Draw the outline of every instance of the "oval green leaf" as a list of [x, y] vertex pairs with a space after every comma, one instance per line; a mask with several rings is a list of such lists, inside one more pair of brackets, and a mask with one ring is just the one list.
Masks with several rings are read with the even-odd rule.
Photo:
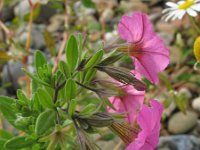
[[41, 88], [39, 88], [37, 92], [37, 97], [38, 95], [41, 105], [45, 108], [50, 108], [50, 109], [54, 108], [53, 100], [49, 93], [45, 90]]
[[37, 72], [38, 72], [40, 67], [42, 67], [45, 63], [46, 65], [47, 61], [45, 57], [41, 51], [37, 50], [35, 53], [34, 60], [34, 64]]
[[88, 68], [94, 67], [95, 66], [102, 60], [104, 52], [103, 50], [99, 50], [99, 51], [95, 53], [93, 57], [89, 60], [85, 66], [85, 69]]
[[65, 85], [65, 94], [68, 100], [69, 100], [73, 99], [76, 95], [76, 85], [75, 81], [70, 78], [71, 79], [68, 79]]
[[32, 139], [28, 138], [26, 137], [28, 136], [22, 136], [20, 137], [14, 137], [8, 140], [4, 145], [5, 148], [8, 149], [14, 150], [23, 148], [28, 147], [30, 147], [34, 142]]
[[89, 116], [96, 112], [97, 108], [96, 105], [92, 104], [88, 104], [80, 113], [81, 116], [88, 116], [89, 114]]
[[68, 113], [71, 118], [73, 114], [76, 109], [76, 107], [77, 101], [73, 99], [73, 101], [72, 99], [69, 105]]
[[14, 122], [16, 119], [16, 113], [12, 107], [12, 103], [13, 104], [17, 101], [14, 99], [10, 98], [6, 96], [0, 96], [0, 113], [1, 111], [3, 115], [7, 120], [8, 122], [15, 126], [14, 123]]
[[55, 117], [56, 116], [54, 111], [52, 110], [48, 110], [44, 112], [39, 115], [36, 121], [35, 133], [38, 135], [41, 135], [45, 133], [48, 129], [54, 125]]
[[69, 66], [69, 68], [71, 72], [77, 67], [78, 61], [78, 46], [76, 38], [74, 35], [71, 35], [69, 38], [66, 49], [66, 59]]

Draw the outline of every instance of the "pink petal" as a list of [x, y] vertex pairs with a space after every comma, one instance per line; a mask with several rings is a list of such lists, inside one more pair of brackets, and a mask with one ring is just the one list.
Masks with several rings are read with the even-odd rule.
[[143, 13], [139, 12], [135, 12], [130, 16], [125, 16], [127, 15], [122, 16], [122, 17], [118, 25], [118, 30], [120, 37], [128, 42], [135, 43], [139, 42], [144, 38], [142, 37], [147, 37], [152, 36], [151, 34], [153, 30], [150, 22], [148, 19], [147, 15]]
[[[142, 38], [140, 42], [141, 43], [148, 40], [152, 39], [155, 35], [155, 33], [153, 29], [152, 25], [149, 19], [148, 18], [147, 14], [142, 13], [143, 27], [143, 33]], [[136, 44], [138, 44], [137, 42]]]
[[115, 111], [110, 108], [108, 108], [108, 111], [112, 113], [117, 112], [123, 112], [127, 113], [127, 119], [126, 119], [129, 123], [133, 123], [135, 120], [143, 104], [144, 98], [144, 91], [139, 91], [135, 90], [132, 86], [128, 85], [128, 86], [123, 87], [123, 91], [128, 95], [126, 95], [119, 97], [110, 97], [109, 99], [110, 101], [116, 109], [116, 111]]
[[131, 70], [131, 73], [133, 73], [136, 79], [141, 80], [142, 77], [140, 73], [135, 70]]
[[159, 138], [160, 126], [160, 122], [163, 109], [162, 105], [158, 102], [154, 100], [152, 100], [151, 103], [151, 107], [150, 107], [143, 105], [143, 107], [139, 114], [138, 113], [137, 122], [141, 129], [140, 133], [139, 133], [137, 138], [130, 144], [127, 146], [126, 150], [154, 150], [156, 147], [158, 143]]
[[143, 52], [134, 60], [135, 70], [146, 77], [149, 80], [153, 83], [156, 84], [159, 82], [158, 73], [162, 71], [166, 68], [169, 63], [169, 52], [167, 48], [165, 46], [163, 42], [159, 37], [155, 35], [153, 39], [143, 42], [141, 50]]

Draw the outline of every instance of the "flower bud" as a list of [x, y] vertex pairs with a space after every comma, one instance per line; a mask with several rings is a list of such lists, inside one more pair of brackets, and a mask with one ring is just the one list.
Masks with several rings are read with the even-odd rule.
[[126, 122], [115, 122], [111, 125], [110, 129], [115, 133], [123, 140], [126, 145], [130, 144], [134, 139], [135, 138], [136, 138], [140, 130], [139, 127], [133, 127]]
[[138, 91], [142, 91], [146, 90], [146, 87], [144, 83], [135, 78], [133, 74], [130, 72], [125, 71], [127, 70], [123, 70], [118, 68], [106, 66], [96, 66], [97, 69], [103, 72], [104, 72], [116, 80], [124, 84], [130, 84], [134, 86]]

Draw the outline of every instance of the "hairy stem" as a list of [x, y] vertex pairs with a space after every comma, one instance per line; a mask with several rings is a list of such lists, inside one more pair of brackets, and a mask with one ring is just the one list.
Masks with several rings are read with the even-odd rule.
[[[66, 80], [59, 85], [58, 84], [60, 83], [56, 83], [55, 87], [54, 88], [54, 93], [53, 100], [54, 104], [57, 102], [59, 90], [63, 88], [66, 82]], [[56, 122], [57, 124], [61, 124], [61, 121], [59, 113], [57, 107], [56, 110]], [[61, 76], [59, 79], [60, 82], [61, 78]]]
[[189, 18], [191, 22], [193, 27], [197, 32], [198, 33], [200, 34], [200, 29], [198, 25], [196, 23], [193, 17], [189, 16]]

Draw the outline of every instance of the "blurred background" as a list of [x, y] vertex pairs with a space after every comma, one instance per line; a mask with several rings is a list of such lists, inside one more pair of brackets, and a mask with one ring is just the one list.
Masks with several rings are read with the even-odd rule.
[[[90, 41], [88, 46], [90, 50], [95, 50], [101, 45], [110, 45], [119, 37], [117, 31], [117, 25], [119, 20], [123, 14], [128, 14], [134, 11], [141, 11], [147, 13], [153, 25], [155, 30], [165, 43], [170, 51], [170, 64], [166, 70], [159, 75], [161, 81], [159, 85], [155, 86], [147, 82], [148, 88], [146, 99], [155, 98], [162, 102], [165, 106], [165, 110], [163, 114], [161, 134], [158, 150], [200, 150], [200, 121], [199, 117], [200, 113], [200, 70], [194, 70], [195, 58], [193, 54], [193, 44], [195, 39], [198, 35], [192, 26], [187, 16], [180, 20], [170, 22], [166, 22], [162, 19], [163, 15], [162, 12], [166, 7], [167, 0], [74, 0], [0, 0], [0, 95], [7, 95], [12, 97], [16, 97], [16, 90], [20, 88], [27, 92], [30, 91], [30, 80], [22, 73], [21, 68], [25, 68], [33, 72], [33, 53], [37, 50], [41, 50], [52, 64], [56, 64], [61, 57], [64, 50], [68, 35], [72, 33], [82, 32]], [[103, 150], [118, 150], [123, 144], [119, 142], [119, 139], [114, 139], [113, 135], [109, 134], [103, 138], [97, 138], [98, 143]], [[4, 119], [0, 114], [1, 123], [0, 121], [1, 128], [7, 129], [14, 134], [18, 134]], [[195, 18], [200, 27], [200, 15]], [[130, 68], [131, 65], [124, 66]]]

